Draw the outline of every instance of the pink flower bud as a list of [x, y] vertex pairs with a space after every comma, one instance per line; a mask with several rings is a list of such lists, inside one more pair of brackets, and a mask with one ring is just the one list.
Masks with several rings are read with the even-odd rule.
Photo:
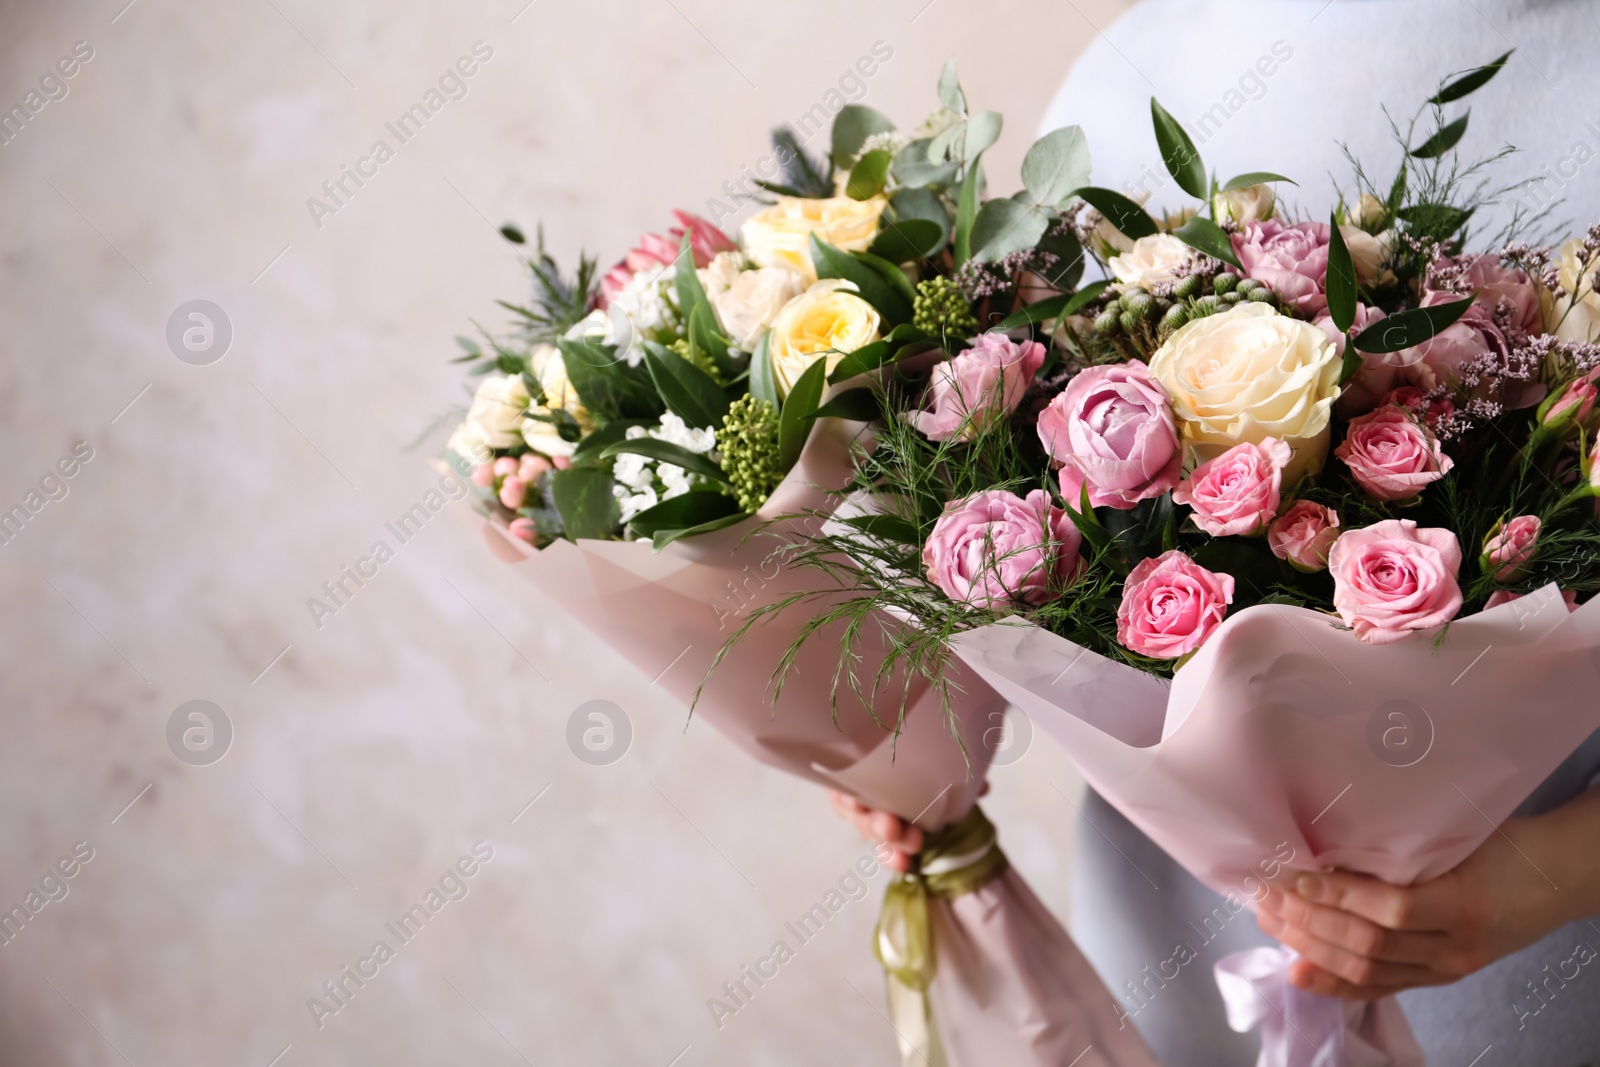
[[570, 468], [572, 464], [571, 458], [567, 456], [556, 456], [551, 458], [551, 462], [556, 470], [564, 470]]
[[1496, 579], [1503, 582], [1513, 582], [1525, 576], [1528, 563], [1532, 561], [1542, 521], [1536, 516], [1523, 514], [1495, 527], [1483, 546], [1483, 567], [1494, 571]]
[[524, 454], [521, 458], [517, 472], [517, 476], [530, 486], [546, 473], [552, 469], [549, 460], [536, 453], [529, 452]]
[[494, 471], [490, 464], [485, 463], [476, 465], [471, 474], [471, 481], [476, 485], [482, 488], [492, 488], [494, 480]]
[[520, 517], [511, 521], [508, 527], [508, 531], [511, 536], [531, 544], [535, 543], [535, 530], [533, 522], [529, 519]]
[[526, 497], [527, 485], [523, 480], [515, 475], [508, 475], [502, 483], [499, 496], [501, 503], [509, 509], [515, 510], [521, 507]]
[[504, 477], [516, 473], [518, 466], [518, 462], [515, 458], [508, 456], [503, 456], [496, 459], [493, 464], [493, 472], [496, 477]]

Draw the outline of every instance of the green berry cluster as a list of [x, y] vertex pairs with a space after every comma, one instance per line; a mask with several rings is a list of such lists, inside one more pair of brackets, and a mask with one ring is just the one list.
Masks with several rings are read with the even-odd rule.
[[681, 338], [671, 342], [670, 349], [692, 365], [707, 374], [719, 385], [723, 386], [727, 385], [716, 362], [706, 353], [695, 351], [686, 338]]
[[978, 332], [979, 323], [957, 285], [947, 277], [939, 276], [918, 283], [914, 303], [913, 327], [936, 337], [943, 335], [966, 338]]
[[784, 473], [779, 462], [778, 436], [779, 422], [777, 409], [769, 402], [748, 394], [731, 403], [717, 436], [718, 447], [722, 455], [722, 465], [741, 508], [749, 513], [757, 510], [781, 481]]
[[1231, 273], [1220, 273], [1209, 279], [1199, 275], [1190, 275], [1180, 279], [1172, 286], [1171, 296], [1155, 296], [1141, 287], [1130, 287], [1105, 305], [1092, 324], [1096, 335], [1109, 339], [1124, 336], [1137, 340], [1163, 342], [1177, 329], [1193, 319], [1204, 317], [1245, 301], [1264, 302], [1277, 308], [1277, 300], [1271, 289], [1260, 282]]

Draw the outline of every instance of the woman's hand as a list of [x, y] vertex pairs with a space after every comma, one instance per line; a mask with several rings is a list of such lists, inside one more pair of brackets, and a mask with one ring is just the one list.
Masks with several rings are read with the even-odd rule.
[[1542, 817], [1509, 821], [1455, 869], [1428, 882], [1401, 888], [1367, 876], [1343, 872], [1301, 873], [1292, 891], [1274, 889], [1261, 901], [1258, 923], [1263, 930], [1304, 957], [1290, 969], [1290, 983], [1309, 991], [1352, 999], [1372, 999], [1415, 987], [1450, 983], [1534, 942], [1563, 924], [1600, 911], [1600, 790], [1593, 791]]
[[923, 847], [923, 830], [887, 812], [868, 808], [853, 797], [830, 789], [828, 793], [835, 812], [854, 825], [863, 840], [882, 843], [887, 846], [888, 858], [883, 860], [884, 848], [878, 851], [886, 867], [903, 874], [910, 869], [911, 859]]

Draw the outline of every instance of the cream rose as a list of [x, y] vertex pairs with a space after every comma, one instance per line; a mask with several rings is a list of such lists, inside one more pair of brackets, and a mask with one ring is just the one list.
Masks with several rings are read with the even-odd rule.
[[[1580, 279], [1579, 273], [1582, 262], [1582, 240], [1573, 237], [1562, 244], [1559, 250], [1558, 281], [1569, 295], [1552, 304], [1547, 314], [1547, 328], [1563, 340], [1586, 342], [1600, 340], [1600, 291], [1600, 263], [1592, 264]], [[1574, 296], [1581, 288], [1582, 292], [1574, 302]]]
[[810, 258], [809, 239], [813, 232], [824, 242], [847, 251], [866, 250], [877, 233], [879, 219], [888, 202], [880, 196], [863, 201], [842, 197], [815, 199], [780, 197], [777, 202], [744, 222], [741, 233], [746, 254], [759, 267], [788, 266], [799, 270], [808, 282], [816, 280], [816, 272]]
[[780, 395], [786, 395], [809, 366], [819, 358], [825, 358], [830, 372], [845, 355], [879, 338], [880, 315], [873, 307], [857, 295], [855, 284], [839, 279], [826, 279], [815, 282], [804, 292], [790, 300], [778, 314], [772, 326], [768, 346], [775, 381]]
[[[561, 352], [552, 352], [545, 359], [538, 379], [545, 398], [545, 404], [530, 408], [528, 414], [534, 416], [548, 415], [553, 412], [563, 411], [572, 416], [584, 434], [592, 428], [592, 419], [572, 385]], [[546, 419], [529, 417], [522, 420], [520, 427], [521, 434], [528, 447], [547, 456], [556, 457], [571, 457], [577, 443], [561, 438], [557, 424]]]
[[1150, 360], [1149, 369], [1170, 396], [1181, 433], [1189, 449], [1192, 464], [1204, 463], [1243, 441], [1258, 444], [1270, 437], [1285, 441], [1294, 452], [1282, 479], [1285, 487], [1322, 466], [1328, 447], [1330, 408], [1339, 394], [1340, 356], [1326, 334], [1312, 324], [1278, 314], [1263, 303], [1246, 302], [1220, 313], [1194, 320], [1177, 330]]
[[1387, 219], [1388, 214], [1386, 206], [1373, 194], [1369, 192], [1361, 194], [1355, 209], [1346, 212], [1346, 222], [1368, 232], [1382, 228]]
[[1213, 214], [1218, 223], [1231, 220], [1241, 225], [1254, 221], [1262, 221], [1273, 217], [1276, 200], [1275, 193], [1269, 184], [1263, 183], [1233, 190], [1219, 191], [1212, 199]]
[[[716, 257], [711, 265], [699, 272], [704, 289], [724, 332], [735, 345], [747, 352], [753, 351], [763, 332], [770, 327], [783, 307], [806, 289], [806, 278], [797, 270], [786, 265], [747, 270], [737, 268], [741, 258], [737, 253], [723, 253]], [[735, 264], [730, 272], [722, 261], [726, 258]]]
[[1130, 250], [1109, 260], [1108, 265], [1117, 281], [1125, 285], [1136, 285], [1144, 287], [1176, 281], [1176, 269], [1193, 261], [1193, 253], [1188, 245], [1178, 238], [1169, 234], [1155, 234], [1134, 241]]
[[1354, 225], [1340, 225], [1340, 231], [1353, 262], [1359, 280], [1363, 285], [1392, 284], [1395, 280], [1395, 274], [1387, 267], [1392, 255], [1394, 234], [1391, 229], [1375, 235], [1367, 232]]
[[485, 462], [492, 450], [509, 448], [517, 439], [518, 427], [530, 403], [530, 396], [520, 377], [495, 375], [484, 379], [478, 386], [465, 420], [452, 435], [446, 447], [476, 464]]

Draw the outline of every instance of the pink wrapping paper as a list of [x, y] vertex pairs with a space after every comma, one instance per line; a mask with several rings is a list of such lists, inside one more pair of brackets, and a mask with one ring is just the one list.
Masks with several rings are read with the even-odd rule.
[[[1065, 746], [1092, 786], [1195, 876], [1216, 891], [1252, 907], [1291, 850], [1286, 869], [1349, 869], [1405, 885], [1445, 873], [1474, 851], [1537, 785], [1600, 724], [1600, 601], [1570, 613], [1553, 585], [1510, 604], [1454, 622], [1437, 646], [1427, 636], [1388, 646], [1368, 646], [1315, 611], [1278, 605], [1253, 607], [1228, 618], [1170, 684], [1025, 623], [992, 624], [957, 636], [952, 646], [963, 661]], [[1262, 1067], [1408, 1065], [1422, 1062], [1397, 1003], [1388, 999], [1363, 1008], [1304, 993], [1283, 981], [1292, 953], [1258, 949], [1218, 963], [1218, 979], [1235, 1029], [1263, 1028]]]
[[[755, 626], [707, 680], [693, 714], [768, 765], [853, 794], [863, 802], [935, 829], [960, 819], [975, 803], [987, 770], [981, 736], [1005, 701], [971, 672], [953, 663], [953, 710], [968, 758], [949, 733], [935, 693], [924, 683], [915, 684], [902, 731], [895, 737], [903, 686], [895, 683], [868, 707], [841, 686], [836, 723], [828, 714], [837, 660], [837, 637], [809, 641], [774, 702], [770, 675], [801, 623], [818, 609], [809, 603]], [[1114, 999], [1068, 936], [1013, 869], [974, 893], [930, 903], [938, 970], [929, 993], [942, 1046], [951, 1067], [1073, 1064], [1078, 1067], [1153, 1067], [1155, 1062], [1134, 1029], [1119, 1021]], [[722, 644], [755, 607], [825, 580], [815, 571], [783, 565], [773, 554], [784, 542], [752, 533], [755, 521], [672, 544], [657, 554], [648, 543], [564, 541], [537, 552], [490, 523], [485, 532], [497, 554], [605, 642], [687, 707]], [[820, 419], [798, 463], [758, 517], [793, 515], [830, 506], [825, 487], [844, 485], [849, 475], [848, 444], [861, 425]], [[883, 653], [869, 633], [857, 670], [871, 679]], [[775, 535], [804, 533], [805, 519], [785, 519], [770, 530]]]

